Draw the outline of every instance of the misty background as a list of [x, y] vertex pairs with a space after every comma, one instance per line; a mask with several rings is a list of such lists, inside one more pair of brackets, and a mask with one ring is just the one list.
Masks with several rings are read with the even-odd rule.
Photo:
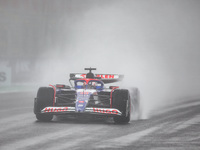
[[89, 67], [97, 67], [96, 73], [117, 73], [125, 75], [124, 81], [121, 83], [122, 87], [136, 87], [140, 90], [141, 102], [144, 111], [148, 112], [162, 104], [166, 104], [171, 101], [200, 98], [200, 29], [200, 0], [88, 0], [0, 0], [0, 86], [12, 86], [16, 84], [34, 84], [47, 86], [49, 84], [64, 83], [68, 84], [69, 73], [78, 73], [85, 72], [82, 68]]

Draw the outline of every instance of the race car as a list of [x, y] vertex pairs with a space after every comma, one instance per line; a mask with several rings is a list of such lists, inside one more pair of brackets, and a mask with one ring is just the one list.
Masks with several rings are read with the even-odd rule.
[[78, 115], [95, 115], [109, 117], [113, 117], [114, 123], [127, 123], [130, 121], [131, 109], [131, 104], [129, 91], [126, 89], [121, 89], [117, 86], [109, 86], [109, 88], [105, 88], [105, 84], [112, 83], [123, 80], [123, 75], [113, 74], [93, 74], [92, 71], [97, 69], [89, 67], [84, 69], [90, 71], [86, 74], [82, 73], [70, 73], [70, 77], [69, 81], [72, 86], [65, 85], [63, 84], [49, 85], [49, 87], [41, 87], [38, 89], [37, 96], [34, 100], [34, 111], [36, 118], [40, 121], [50, 121], [53, 119], [53, 115], [65, 115], [69, 114]]

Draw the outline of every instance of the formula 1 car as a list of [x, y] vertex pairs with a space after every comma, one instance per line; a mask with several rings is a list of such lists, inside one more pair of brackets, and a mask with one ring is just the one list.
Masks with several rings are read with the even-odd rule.
[[114, 123], [127, 123], [130, 121], [131, 107], [130, 95], [128, 89], [121, 89], [117, 86], [111, 86], [105, 89], [104, 84], [111, 83], [119, 81], [123, 79], [123, 75], [113, 74], [93, 74], [91, 70], [96, 70], [96, 68], [85, 68], [85, 70], [89, 70], [89, 73], [86, 74], [82, 73], [71, 73], [69, 79], [71, 86], [66, 85], [62, 84], [53, 85], [49, 85], [49, 87], [40, 87], [37, 93], [37, 96], [34, 101], [34, 111], [36, 118], [40, 121], [51, 121], [54, 115], [64, 115], [71, 114], [80, 115], [84, 114], [93, 115], [99, 115], [109, 117], [113, 117]]

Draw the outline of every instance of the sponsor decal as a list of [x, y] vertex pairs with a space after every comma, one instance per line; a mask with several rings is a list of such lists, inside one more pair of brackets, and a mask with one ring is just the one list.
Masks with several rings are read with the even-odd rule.
[[[119, 75], [114, 74], [116, 75], [112, 74], [95, 74], [96, 77], [100, 77], [102, 79], [118, 79], [119, 77]], [[86, 78], [86, 74], [75, 74], [75, 77], [78, 78]]]
[[115, 77], [115, 75], [111, 75], [103, 74], [97, 74], [96, 76], [101, 78], [104, 79], [114, 79]]
[[46, 107], [44, 110], [44, 112], [61, 112], [68, 111], [68, 107]]
[[58, 85], [57, 83], [56, 87], [58, 88], [62, 88], [66, 85]]
[[[85, 112], [91, 112], [91, 113], [93, 112], [105, 114], [117, 115], [121, 115], [121, 112], [120, 111], [116, 109], [102, 108], [95, 108], [89, 107], [91, 108], [87, 108], [86, 107]], [[47, 107], [45, 108], [40, 112], [45, 113], [51, 113], [51, 112], [55, 113], [64, 112], [69, 112], [67, 111], [71, 112], [75, 112], [75, 107]], [[82, 104], [77, 104], [79, 105], [84, 105]], [[82, 106], [78, 106], [80, 107]]]
[[103, 113], [110, 114], [115, 114], [115, 115], [119, 113], [118, 110], [114, 109], [107, 109], [97, 108], [93, 108], [93, 112]]
[[79, 92], [78, 94], [84, 95], [82, 94], [87, 95], [90, 93], [88, 92]]
[[81, 104], [78, 104], [78, 107], [83, 107], [85, 105]]

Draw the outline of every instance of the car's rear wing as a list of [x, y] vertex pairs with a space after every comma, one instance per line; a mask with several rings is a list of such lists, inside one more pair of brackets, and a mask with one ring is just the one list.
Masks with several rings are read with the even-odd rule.
[[[94, 74], [95, 77], [94, 78], [102, 80], [104, 83], [111, 83], [121, 81], [123, 79], [124, 75], [114, 74]], [[82, 79], [86, 78], [86, 73], [70, 73], [70, 80]]]

